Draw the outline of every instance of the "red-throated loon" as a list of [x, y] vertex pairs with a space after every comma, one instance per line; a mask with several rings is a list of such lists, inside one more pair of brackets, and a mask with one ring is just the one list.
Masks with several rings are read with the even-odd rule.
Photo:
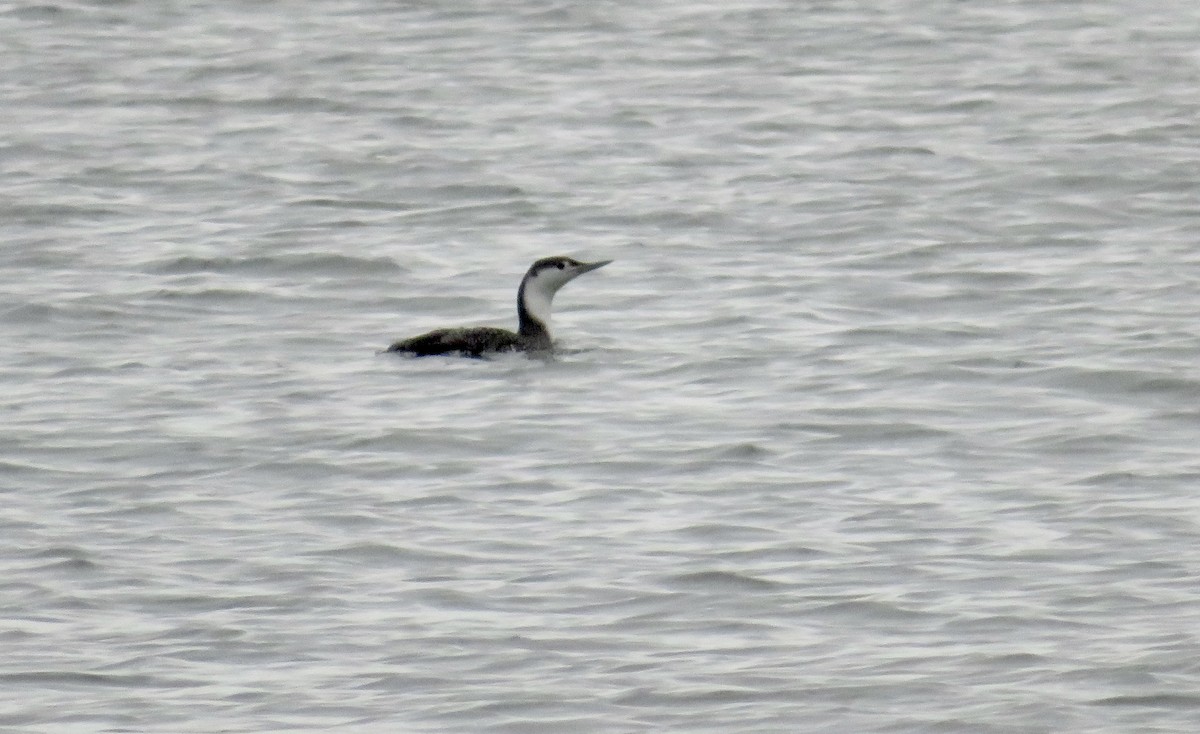
[[540, 259], [533, 263], [523, 278], [519, 287], [517, 300], [519, 327], [516, 333], [503, 329], [491, 327], [476, 327], [439, 329], [392, 344], [386, 351], [411, 354], [417, 356], [453, 354], [476, 357], [491, 353], [515, 351], [546, 352], [551, 350], [550, 317], [553, 297], [561, 287], [580, 275], [609, 264], [611, 260], [588, 263], [580, 262], [564, 255]]

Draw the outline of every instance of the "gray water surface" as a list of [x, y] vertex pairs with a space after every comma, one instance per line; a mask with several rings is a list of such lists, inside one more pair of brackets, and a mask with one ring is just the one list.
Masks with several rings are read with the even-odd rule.
[[[0, 592], [0, 730], [15, 732], [1195, 732], [1200, 725], [1200, 298], [1200, 5], [1175, 2], [465, 2], [131, 2], [0, 3]], [[418, 360], [376, 354], [393, 339], [456, 323], [513, 326], [515, 285], [532, 259], [558, 253], [617, 262], [566, 287], [557, 298], [558, 359]]]

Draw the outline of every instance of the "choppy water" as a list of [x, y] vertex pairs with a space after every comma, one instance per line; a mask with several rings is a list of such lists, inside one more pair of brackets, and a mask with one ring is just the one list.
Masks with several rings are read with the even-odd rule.
[[[306, 3], [120, 2], [0, 3], [0, 339], [0, 728], [7, 732], [647, 732], [1194, 732], [1200, 724], [1200, 335], [1200, 93], [1200, 5], [1176, 2], [540, 2], [423, 4], [328, 0]], [[444, 324], [512, 324], [516, 280], [533, 258], [559, 253], [618, 261], [561, 292], [555, 321], [566, 352], [557, 360], [404, 360], [375, 353], [392, 339]]]

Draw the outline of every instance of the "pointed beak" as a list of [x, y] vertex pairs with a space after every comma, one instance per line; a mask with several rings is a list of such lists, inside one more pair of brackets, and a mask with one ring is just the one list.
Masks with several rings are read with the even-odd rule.
[[595, 270], [612, 262], [612, 260], [607, 260], [590, 263], [582, 263], [577, 274], [581, 274]]

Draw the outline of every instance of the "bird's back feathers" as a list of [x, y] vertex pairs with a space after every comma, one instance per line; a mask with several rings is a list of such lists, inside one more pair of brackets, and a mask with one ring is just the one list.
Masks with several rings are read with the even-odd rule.
[[439, 328], [424, 334], [394, 343], [385, 351], [392, 352], [409, 353], [418, 356], [424, 356], [450, 354], [461, 354], [473, 357], [479, 357], [487, 353], [512, 351], [522, 349], [522, 340], [517, 334], [504, 329], [492, 327]]

